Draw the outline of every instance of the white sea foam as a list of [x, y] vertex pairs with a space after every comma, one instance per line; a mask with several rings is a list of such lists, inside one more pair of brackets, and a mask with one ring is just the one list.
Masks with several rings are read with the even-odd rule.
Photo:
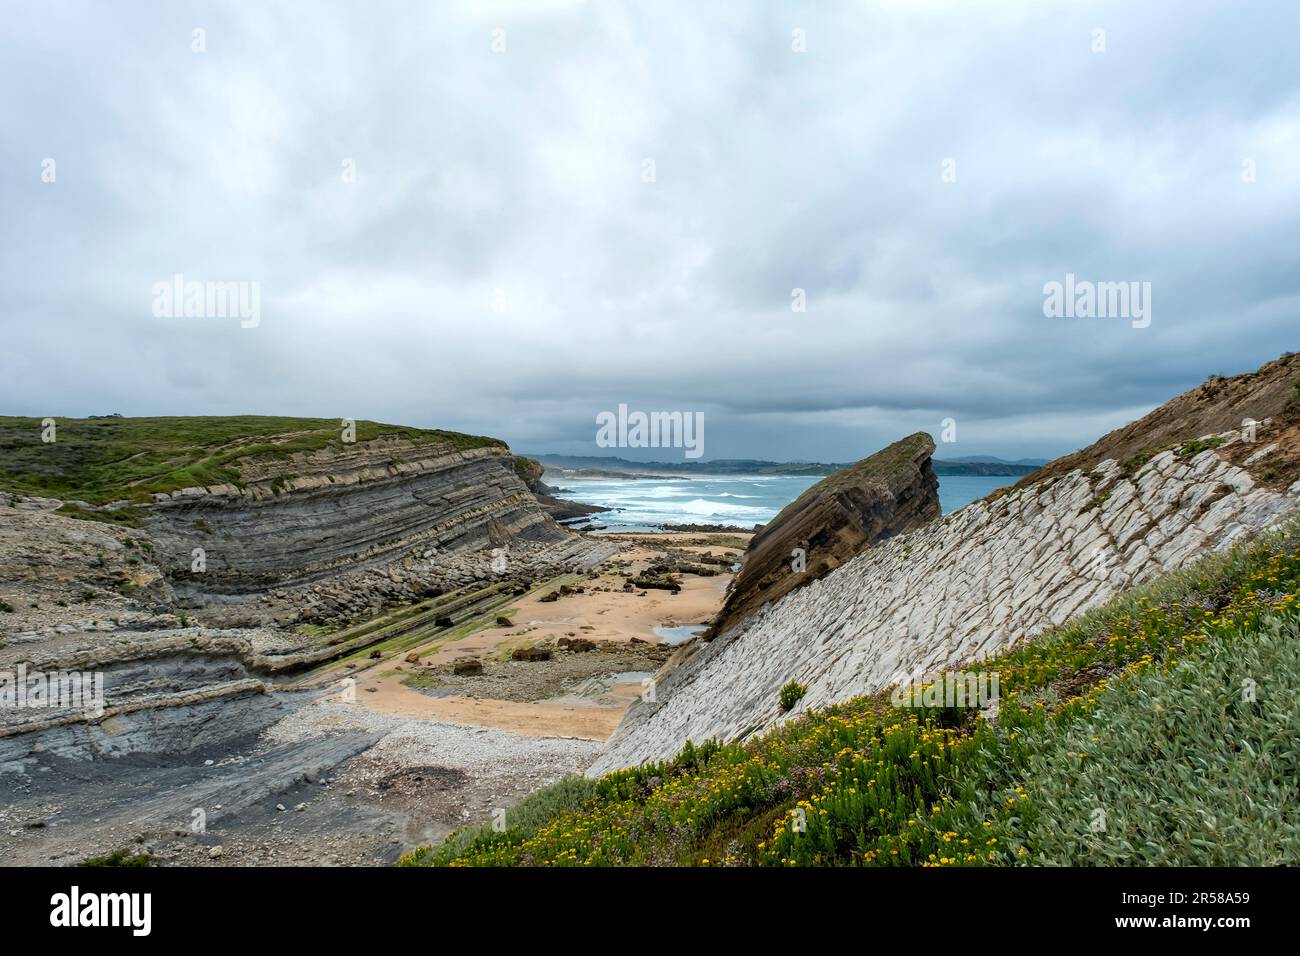
[[[714, 524], [746, 529], [770, 521], [779, 511], [820, 478], [816, 476], [741, 476], [727, 475], [657, 481], [650, 479], [560, 479], [556, 482], [572, 490], [563, 496], [584, 503], [616, 509], [593, 517], [594, 521], [612, 530], [647, 530], [667, 524]], [[977, 476], [941, 477], [940, 496], [945, 513], [962, 506], [1015, 479]]]

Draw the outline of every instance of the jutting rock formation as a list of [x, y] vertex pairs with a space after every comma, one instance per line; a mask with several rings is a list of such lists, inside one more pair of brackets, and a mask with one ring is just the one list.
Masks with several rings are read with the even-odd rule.
[[531, 458], [516, 455], [513, 460], [515, 473], [525, 484], [545, 511], [558, 522], [572, 523], [596, 514], [611, 510], [605, 507], [590, 505], [555, 497], [555, 490], [542, 481], [545, 469], [541, 463]]
[[[1289, 354], [1247, 375], [1210, 380], [1088, 448], [1050, 464], [1013, 487], [869, 549], [825, 577], [768, 605], [656, 678], [655, 695], [630, 709], [602, 757], [587, 771], [591, 775], [675, 755], [686, 741], [737, 740], [804, 711], [889, 688], [943, 668], [967, 665], [1103, 603], [1116, 594], [1285, 521], [1300, 507], [1300, 360]], [[779, 689], [791, 679], [807, 687], [804, 696], [787, 715], [779, 706]]]
[[875, 543], [939, 518], [938, 482], [930, 460], [935, 448], [929, 435], [917, 432], [818, 482], [789, 504], [752, 539], [723, 606], [709, 634], [723, 634], [758, 608], [825, 576]]

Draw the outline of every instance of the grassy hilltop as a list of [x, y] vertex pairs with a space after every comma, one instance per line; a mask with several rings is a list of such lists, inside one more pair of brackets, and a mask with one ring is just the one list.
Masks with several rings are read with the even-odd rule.
[[1295, 790], [1300, 761], [1300, 522], [1156, 581], [973, 668], [1000, 674], [1000, 710], [995, 723], [971, 709], [895, 707], [886, 693], [807, 714], [746, 743], [688, 745], [673, 761], [619, 771], [594, 780], [572, 777], [531, 796], [507, 813], [505, 831], [462, 829], [440, 847], [423, 847], [403, 857], [403, 865], [882, 865], [931, 866], [1038, 865], [1271, 865], [1300, 862], [1300, 807]]
[[[195, 486], [240, 483], [239, 462], [285, 459], [297, 452], [309, 452], [342, 445], [340, 420], [265, 416], [198, 416], [182, 417], [56, 419], [57, 441], [44, 443], [40, 418], [0, 417], [0, 491], [81, 500], [96, 504], [117, 500], [146, 502], [151, 494]], [[460, 450], [505, 444], [498, 439], [357, 420], [356, 442], [388, 437]]]

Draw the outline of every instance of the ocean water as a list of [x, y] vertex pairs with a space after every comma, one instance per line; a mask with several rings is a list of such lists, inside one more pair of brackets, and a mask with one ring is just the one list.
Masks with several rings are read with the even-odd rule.
[[939, 497], [943, 514], [947, 514], [984, 497], [999, 488], [1013, 485], [1021, 476], [939, 476]]
[[[784, 507], [808, 487], [820, 480], [820, 476], [701, 476], [682, 479], [580, 479], [550, 475], [544, 480], [565, 490], [558, 496], [586, 504], [605, 506], [616, 510], [592, 516], [592, 520], [610, 530], [627, 531], [655, 530], [662, 524], [716, 524], [748, 529], [771, 520]], [[939, 494], [942, 511], [946, 514], [1018, 480], [1013, 477], [972, 476], [940, 476]]]

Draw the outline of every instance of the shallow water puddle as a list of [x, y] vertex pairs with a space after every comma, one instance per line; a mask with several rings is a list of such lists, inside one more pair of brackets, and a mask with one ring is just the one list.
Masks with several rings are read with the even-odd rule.
[[653, 628], [654, 634], [661, 639], [664, 644], [675, 645], [683, 643], [703, 633], [708, 628], [703, 625], [685, 625], [669, 627], [660, 625]]

